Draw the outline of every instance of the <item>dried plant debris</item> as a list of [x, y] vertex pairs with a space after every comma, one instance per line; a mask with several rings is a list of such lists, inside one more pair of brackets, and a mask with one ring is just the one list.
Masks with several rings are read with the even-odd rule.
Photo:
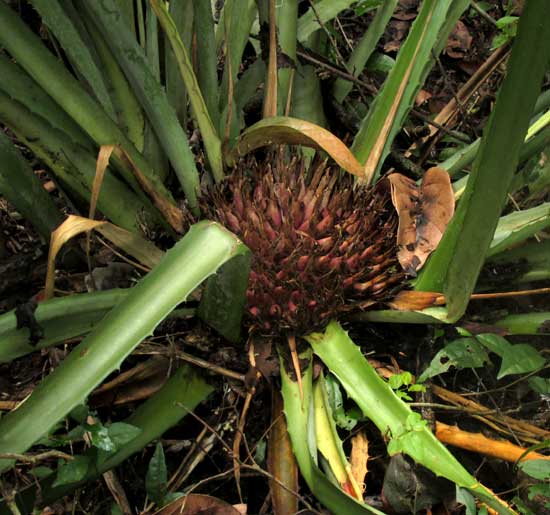
[[422, 267], [431, 253], [436, 249], [450, 220], [454, 213], [454, 196], [448, 173], [441, 168], [433, 167], [426, 172], [420, 187], [412, 180], [400, 174], [395, 173], [388, 176], [391, 186], [391, 194], [392, 202], [399, 216], [399, 223], [397, 237], [397, 243], [399, 248], [397, 256], [402, 267], [409, 274], [415, 276]]

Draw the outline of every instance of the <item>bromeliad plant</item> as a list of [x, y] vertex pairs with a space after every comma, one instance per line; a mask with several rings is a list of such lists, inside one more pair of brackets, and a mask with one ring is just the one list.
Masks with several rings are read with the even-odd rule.
[[[96, 208], [115, 225], [72, 217], [53, 233], [52, 250], [74, 234], [95, 229], [153, 270], [129, 294], [80, 296], [76, 303], [95, 328], [20, 407], [0, 420], [0, 454], [25, 452], [68, 414], [180, 303], [208, 277], [197, 314], [228, 339], [239, 341], [242, 312], [253, 339], [258, 333], [289, 342], [295, 370], [291, 374], [282, 359], [283, 399], [290, 438], [301, 473], [318, 499], [335, 513], [377, 512], [363, 502], [346, 461], [324, 397], [322, 379], [312, 380], [311, 349], [300, 366], [295, 338], [304, 338], [365, 414], [389, 439], [389, 453], [406, 453], [432, 471], [471, 491], [499, 513], [515, 513], [476, 481], [435, 438], [425, 423], [380, 379], [335, 319], [361, 309], [365, 319], [392, 321], [455, 322], [463, 314], [489, 249], [498, 243], [503, 250], [540, 230], [540, 213], [523, 213], [507, 243], [492, 241], [519, 158], [550, 53], [543, 0], [527, 0], [503, 84], [455, 214], [445, 231], [453, 211], [446, 165], [426, 174], [421, 187], [397, 173], [385, 174], [384, 162], [421, 86], [454, 25], [470, 2], [463, 0], [425, 0], [392, 69], [364, 119], [350, 149], [327, 129], [315, 70], [297, 61], [297, 41], [321, 52], [321, 26], [354, 2], [321, 1], [298, 19], [298, 1], [227, 0], [215, 24], [210, 2], [123, 1], [32, 0], [58, 53], [57, 58], [4, 1], [0, 5], [0, 120], [49, 167], [63, 193], [79, 204], [90, 202], [90, 219]], [[158, 402], [160, 417], [137, 417], [140, 434], [103, 461], [90, 458], [81, 481], [96, 477], [157, 437], [187, 412], [165, 410], [170, 403], [191, 409], [207, 395], [210, 388], [189, 369], [180, 369], [178, 377], [194, 388], [175, 389], [171, 381], [142, 407], [150, 412]], [[0, 147], [4, 162], [0, 183], [2, 193], [48, 238], [61, 219], [58, 211], [9, 141], [2, 135]], [[347, 66], [350, 74], [357, 76], [366, 64], [398, 2], [382, 2]], [[63, 298], [41, 303], [36, 314], [46, 333], [37, 349], [86, 332], [79, 323], [59, 331]], [[4, 362], [33, 350], [15, 329], [14, 313], [0, 318], [0, 357]], [[185, 236], [165, 256], [156, 248], [144, 253], [145, 235], [160, 229]], [[334, 452], [320, 446], [339, 485], [335, 485], [318, 467], [316, 442], [304, 436], [322, 430], [331, 435]], [[263, 83], [263, 120], [244, 130], [243, 108]], [[531, 153], [548, 143], [548, 130], [540, 121], [528, 144]], [[199, 129], [204, 154], [193, 155], [185, 129], [191, 123]], [[294, 504], [277, 505], [281, 488], [272, 484], [275, 511], [294, 512]], [[342, 102], [351, 89], [341, 78], [335, 84], [333, 94]], [[247, 46], [257, 53], [255, 61], [240, 74]], [[261, 48], [252, 33], [257, 20], [266, 41]], [[68, 491], [64, 488], [45, 490], [45, 500]], [[218, 80], [218, 55], [224, 55], [223, 76]], [[14, 461], [0, 460], [0, 472], [10, 469]], [[185, 196], [185, 206], [175, 203], [180, 187]], [[170, 191], [172, 171], [178, 185]], [[203, 164], [202, 187], [197, 163]], [[285, 59], [291, 66], [277, 68]]]

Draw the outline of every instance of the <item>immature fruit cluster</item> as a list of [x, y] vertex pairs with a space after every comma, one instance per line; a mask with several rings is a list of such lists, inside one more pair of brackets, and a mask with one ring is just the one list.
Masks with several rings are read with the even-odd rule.
[[397, 261], [396, 236], [398, 217], [392, 205], [389, 184], [384, 179], [371, 189], [355, 183], [351, 176], [320, 163], [306, 169], [303, 159], [284, 160], [273, 157], [261, 163], [252, 158], [241, 161], [232, 175], [220, 186], [210, 191], [204, 207], [207, 216], [219, 221], [240, 237], [252, 252], [252, 268], [247, 296], [247, 313], [256, 329], [267, 334], [276, 334], [289, 330], [299, 334], [319, 329], [338, 313], [365, 307], [388, 297], [402, 282], [404, 274]]

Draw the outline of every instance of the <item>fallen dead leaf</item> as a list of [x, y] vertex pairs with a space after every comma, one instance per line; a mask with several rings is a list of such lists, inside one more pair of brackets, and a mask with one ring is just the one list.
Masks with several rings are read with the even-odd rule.
[[246, 515], [246, 511], [242, 512], [242, 505], [238, 510], [231, 505], [217, 498], [211, 496], [200, 494], [190, 494], [186, 496], [181, 497], [157, 511], [153, 515]]
[[419, 106], [421, 105], [432, 97], [432, 93], [429, 92], [423, 89], [421, 89], [417, 95], [415, 99], [415, 105]]
[[434, 305], [437, 299], [441, 297], [440, 293], [416, 291], [412, 290], [405, 290], [398, 293], [392, 300], [386, 304], [393, 309], [403, 311], [419, 311]]
[[463, 22], [459, 20], [450, 35], [446, 43], [445, 53], [450, 57], [458, 59], [463, 58], [469, 49], [470, 49], [473, 39], [466, 26]]
[[424, 264], [429, 256], [437, 247], [450, 220], [454, 213], [454, 197], [448, 173], [441, 168], [435, 167], [429, 169], [425, 174], [420, 188], [410, 179], [399, 174], [392, 174], [388, 176], [391, 187], [392, 202], [399, 216], [399, 223], [397, 239], [398, 249], [398, 259], [403, 269], [409, 274], [414, 276]]
[[365, 478], [368, 472], [369, 446], [369, 441], [363, 431], [359, 431], [351, 440], [352, 446], [350, 458], [351, 472], [357, 483], [363, 492], [365, 489]]

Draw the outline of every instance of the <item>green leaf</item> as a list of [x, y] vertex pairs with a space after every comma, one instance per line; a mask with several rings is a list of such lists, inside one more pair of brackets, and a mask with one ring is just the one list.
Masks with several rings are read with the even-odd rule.
[[466, 509], [466, 515], [476, 515], [477, 513], [475, 499], [466, 489], [457, 487], [456, 490], [456, 501], [464, 505]]
[[524, 241], [540, 231], [550, 226], [550, 202], [546, 202], [538, 206], [528, 209], [520, 211], [516, 211], [500, 218], [487, 254], [488, 258], [506, 249], [516, 245]]
[[485, 274], [480, 277], [480, 286], [498, 284], [501, 282], [507, 286], [511, 283], [519, 284], [550, 279], [550, 241], [546, 240], [541, 242], [534, 241], [517, 248], [508, 250], [492, 257], [488, 261], [486, 269], [493, 274]]
[[111, 439], [109, 435], [108, 428], [104, 426], [99, 422], [85, 426], [87, 430], [91, 437], [91, 441], [92, 445], [98, 449], [103, 451], [110, 452], [114, 450], [115, 446]]
[[511, 25], [517, 25], [518, 20], [519, 18], [515, 16], [504, 16], [496, 21], [496, 26], [501, 29], [502, 29]]
[[550, 479], [550, 460], [534, 459], [536, 460], [529, 460], [520, 462], [518, 466], [523, 472], [532, 477], [543, 481]]
[[466, 488], [498, 512], [509, 514], [513, 513], [477, 482], [468, 472], [436, 438], [427, 427], [427, 423], [394, 393], [389, 386], [376, 372], [363, 355], [360, 348], [356, 346], [338, 323], [333, 321], [327, 327], [324, 333], [314, 333], [306, 337], [313, 350], [338, 379], [348, 394], [384, 435], [390, 435], [393, 442], [391, 449], [405, 452], [417, 462], [462, 487]]
[[[299, 0], [285, 0], [285, 2], [276, 2], [277, 40], [282, 52], [290, 59], [292, 63], [296, 63], [297, 58], [296, 54], [298, 22], [298, 8]], [[290, 82], [295, 70], [289, 67], [284, 67], [277, 70], [279, 89], [279, 113], [283, 114], [287, 104]], [[292, 97], [292, 90], [290, 87], [290, 93]]]
[[[386, 29], [397, 4], [397, 0], [386, 0], [383, 2], [377, 1], [369, 3], [371, 8], [378, 7], [378, 10], [372, 21], [354, 49], [346, 64], [346, 69], [356, 77], [360, 75], [367, 64], [388, 74], [395, 61], [385, 54], [375, 53], [376, 45]], [[338, 78], [335, 82], [333, 88], [333, 95], [338, 102], [342, 102], [352, 89], [353, 83], [342, 78]], [[359, 6], [363, 7], [370, 2], [362, 2]], [[388, 68], [388, 59], [391, 64]]]
[[325, 382], [328, 398], [334, 419], [338, 427], [351, 431], [362, 417], [360, 412], [358, 413], [351, 410], [347, 412], [344, 409], [342, 394], [339, 383], [332, 375], [328, 375], [325, 380]]
[[115, 502], [114, 501], [111, 505], [110, 514], [113, 515], [123, 515], [123, 513], [121, 509], [117, 503]]
[[[185, 46], [163, 0], [151, 0], [153, 8], [168, 38], [188, 94], [192, 108], [192, 113], [198, 124], [214, 178], [218, 182], [224, 178], [221, 148], [221, 141], [213, 124], [208, 108], [201, 91]], [[215, 99], [208, 99], [212, 102]]]
[[91, 464], [91, 458], [87, 456], [76, 456], [74, 459], [63, 465], [58, 468], [56, 479], [52, 486], [60, 486], [82, 480], [86, 475]]
[[167, 491], [167, 471], [162, 444], [159, 441], [156, 446], [155, 451], [149, 463], [146, 475], [145, 482], [146, 490], [147, 494], [157, 506], [162, 506], [163, 500]]
[[0, 88], [13, 99], [22, 104], [30, 111], [46, 120], [54, 127], [64, 133], [74, 141], [91, 151], [95, 151], [95, 144], [85, 131], [52, 98], [21, 66], [3, 54], [0, 54]]
[[107, 43], [132, 86], [135, 93], [153, 126], [159, 141], [171, 162], [191, 208], [197, 212], [198, 206], [197, 196], [200, 190], [198, 173], [193, 155], [190, 149], [186, 134], [179, 123], [174, 110], [169, 103], [163, 88], [156, 79], [150, 68], [147, 58], [142, 48], [138, 44], [123, 20], [117, 6], [113, 0], [104, 0], [100, 2], [81, 2], [80, 4], [87, 14], [95, 20]]
[[48, 194], [29, 165], [16, 149], [4, 132], [0, 130], [0, 194], [5, 198], [32, 224], [45, 240], [49, 241], [50, 233], [63, 221], [63, 216], [57, 208], [53, 200]]
[[73, 420], [80, 424], [84, 424], [90, 412], [89, 408], [86, 404], [82, 404], [77, 406], [69, 413], [69, 417]]
[[543, 367], [546, 361], [542, 355], [533, 347], [527, 344], [518, 344], [512, 345], [503, 338], [494, 334], [481, 334], [476, 336], [477, 340], [490, 350], [498, 355], [502, 358], [502, 364], [497, 376], [497, 379], [513, 374], [519, 374], [526, 373], [538, 370]]
[[[130, 456], [142, 450], [147, 444], [159, 438], [168, 429], [179, 423], [184, 416], [191, 411], [210, 394], [213, 390], [197, 372], [195, 368], [185, 365], [177, 370], [161, 389], [141, 405], [135, 411], [125, 422], [140, 429], [140, 434], [121, 448], [104, 462], [90, 468], [86, 477], [82, 482], [76, 482], [53, 488], [52, 482], [49, 478], [20, 492], [20, 498], [30, 514], [39, 488], [42, 501], [46, 504], [51, 503], [60, 498], [70, 494], [85, 481], [89, 481], [97, 478], [103, 473], [119, 465]], [[91, 452], [91, 457], [95, 459], [95, 448]]]
[[114, 445], [116, 450], [117, 450], [136, 438], [142, 433], [142, 429], [133, 425], [127, 423], [121, 422], [116, 422], [107, 427], [109, 436]]
[[470, 368], [480, 368], [486, 363], [490, 363], [489, 357], [481, 344], [475, 338], [468, 337], [458, 339], [448, 344], [436, 354], [428, 366], [422, 373], [418, 379], [418, 382], [423, 382], [430, 378], [448, 371], [451, 367], [455, 367], [459, 369]]
[[493, 325], [503, 328], [510, 334], [530, 334], [535, 335], [550, 334], [550, 312], [531, 312], [514, 315], [510, 315], [493, 323]]
[[[215, 38], [214, 22], [212, 14], [212, 4], [209, 2], [192, 2], [194, 11], [195, 29], [196, 34], [200, 36], [200, 44], [197, 45], [197, 62], [201, 64], [197, 68], [197, 77], [204, 100], [214, 127], [219, 128], [219, 92], [217, 68], [217, 63], [218, 59]], [[183, 34], [176, 30], [183, 38]]]
[[[73, 198], [89, 201], [96, 168], [96, 157], [65, 134], [51, 126], [47, 120], [33, 113], [5, 94], [0, 89], [0, 117], [3, 123], [15, 133], [19, 140], [32, 150], [37, 157], [50, 167], [55, 176], [71, 193]], [[137, 231], [140, 225], [140, 219], [146, 219], [155, 226], [156, 214], [148, 200], [142, 200], [143, 192], [136, 194], [122, 181], [112, 173], [107, 173], [104, 178], [101, 193], [98, 200], [98, 209], [114, 223], [130, 231]]]
[[[153, 189], [161, 198], [173, 203], [172, 196], [157, 178], [139, 152], [102, 108], [75, 79], [64, 66], [42, 43], [38, 36], [34, 34], [5, 2], [0, 2], [0, 43], [18, 63], [91, 137], [98, 145], [118, 143], [125, 149], [136, 166], [151, 183]], [[124, 168], [126, 181], [137, 191], [142, 193], [142, 189], [132, 174]]]
[[342, 11], [350, 7], [356, 0], [321, 0], [316, 2], [314, 8], [310, 7], [306, 13], [300, 17], [298, 21], [297, 38], [302, 43], [306, 42], [307, 38], [317, 30], [322, 29], [321, 25], [333, 19]]
[[458, 320], [464, 312], [476, 282], [499, 219], [518, 161], [520, 148], [525, 138], [529, 121], [550, 55], [550, 41], [547, 36], [550, 29], [550, 19], [546, 16], [547, 4], [545, 0], [534, 0], [527, 3], [521, 17], [518, 36], [514, 43], [506, 77], [498, 94], [496, 105], [484, 133], [483, 140], [465, 191], [438, 247], [423, 269], [415, 286], [418, 290], [442, 292], [446, 295], [449, 321]]
[[323, 474], [317, 463], [317, 452], [314, 435], [313, 418], [309, 415], [312, 408], [312, 378], [311, 351], [307, 351], [302, 357], [309, 363], [303, 372], [302, 383], [303, 388], [302, 395], [297, 383], [290, 378], [285, 368], [284, 361], [281, 356], [282, 395], [284, 400], [284, 408], [288, 429], [296, 459], [302, 476], [317, 499], [331, 511], [335, 513], [350, 515], [364, 515], [372, 512], [378, 515], [385, 515], [380, 511], [367, 505], [360, 503], [345, 493]]
[[530, 377], [528, 381], [529, 386], [535, 391], [543, 395], [550, 395], [550, 378], [546, 378], [538, 376]]
[[63, 48], [71, 63], [94, 93], [104, 109], [111, 118], [115, 119], [115, 110], [109, 92], [110, 86], [101, 71], [98, 57], [87, 33], [80, 20], [71, 16], [75, 14], [71, 2], [61, 2], [57, 0], [33, 0], [31, 2]]
[[38, 467], [33, 467], [30, 471], [30, 473], [38, 479], [42, 479], [47, 477], [53, 474], [54, 472], [51, 468], [44, 466], [36, 466]]
[[390, 150], [391, 145], [414, 101], [421, 86], [456, 22], [469, 3], [465, 0], [425, 0], [422, 4], [421, 9], [412, 26], [406, 40], [401, 47], [396, 62], [355, 137], [352, 149], [359, 161], [365, 165], [365, 177], [369, 180], [376, 180], [383, 162]]
[[[181, 78], [175, 58], [167, 38], [164, 45], [166, 49], [165, 76], [165, 84], [168, 100], [173, 107], [182, 126], [186, 126], [187, 116], [187, 94], [185, 89], [181, 83]], [[193, 8], [194, 0], [182, 0], [169, 3], [169, 11], [186, 48], [189, 53], [193, 34], [193, 21], [194, 15]]]
[[208, 279], [197, 313], [199, 317], [231, 342], [236, 342], [240, 339], [241, 324], [246, 302], [246, 293], [250, 273], [251, 259], [250, 253], [246, 253], [238, 256], [223, 265], [217, 273]]
[[[132, 289], [130, 293], [70, 354], [52, 373], [35, 388], [31, 396], [15, 410], [11, 412], [0, 420], [0, 452], [24, 452], [54, 424], [65, 416], [77, 405], [83, 402], [87, 395], [113, 371], [120, 367], [121, 363], [144, 338], [151, 334], [156, 326], [179, 304], [209, 276], [230, 259], [249, 250], [235, 236], [218, 224], [203, 220], [194, 226], [163, 258], [159, 264]], [[14, 465], [11, 460], [0, 460], [0, 471]]]
[[526, 344], [517, 344], [515, 345], [511, 345], [502, 356], [502, 362], [501, 367], [497, 376], [497, 379], [513, 374], [522, 374], [538, 370], [543, 367], [546, 361], [536, 349], [530, 345]]
[[388, 380], [389, 385], [393, 390], [397, 390], [401, 387], [406, 385], [410, 385], [412, 380], [412, 373], [406, 371], [399, 374], [395, 374], [391, 376]]
[[[15, 309], [0, 315], [0, 339], [3, 343], [0, 347], [0, 363], [4, 363], [26, 354], [87, 333], [102, 319], [109, 310], [129, 294], [129, 290], [121, 290], [117, 289], [55, 298], [39, 303], [35, 313], [35, 317], [44, 330], [44, 338], [34, 347], [29, 344], [29, 332], [28, 328], [17, 329], [17, 319], [15, 315]], [[71, 315], [67, 316], [69, 310]]]
[[[529, 487], [528, 496], [529, 499], [532, 500], [536, 497], [541, 497], [545, 499], [550, 499], [550, 484], [545, 483], [543, 484], [539, 484]], [[544, 503], [545, 508], [550, 508], [550, 501]]]

